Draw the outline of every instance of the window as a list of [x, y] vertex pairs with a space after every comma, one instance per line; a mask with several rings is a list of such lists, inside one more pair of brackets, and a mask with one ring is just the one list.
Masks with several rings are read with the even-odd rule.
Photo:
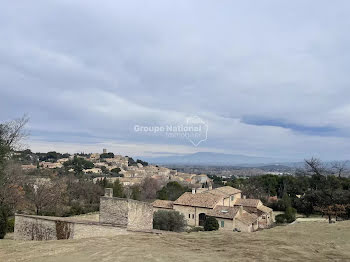
[[194, 219], [194, 214], [192, 214], [192, 219]]
[[221, 221], [221, 227], [224, 227], [224, 221]]
[[231, 201], [235, 200], [234, 199], [234, 196], [231, 196]]
[[191, 218], [191, 214], [189, 214], [189, 220]]

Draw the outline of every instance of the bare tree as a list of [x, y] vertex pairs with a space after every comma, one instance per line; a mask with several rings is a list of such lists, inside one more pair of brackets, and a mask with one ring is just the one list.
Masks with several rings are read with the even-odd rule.
[[63, 181], [54, 181], [56, 182], [41, 180], [36, 181], [28, 184], [26, 189], [27, 197], [36, 214], [41, 215], [46, 212], [50, 211], [53, 212], [57, 211], [60, 206], [63, 202], [64, 198], [64, 194], [66, 191], [66, 184], [59, 182]]
[[348, 161], [336, 161], [332, 163], [332, 168], [336, 174], [337, 174], [339, 178], [345, 173], [348, 171]]
[[305, 168], [308, 173], [312, 173], [312, 174], [320, 176], [324, 173], [325, 169], [324, 165], [322, 163], [319, 159], [315, 158], [311, 157], [313, 158], [309, 159], [310, 160], [305, 159]]
[[9, 147], [11, 150], [16, 148], [19, 144], [19, 142], [25, 138], [28, 135], [24, 128], [24, 126], [28, 123], [29, 119], [25, 114], [23, 117], [7, 122], [0, 124], [0, 137], [1, 143], [5, 146]]
[[28, 121], [28, 117], [24, 116], [22, 118], [4, 123], [0, 123], [0, 206], [6, 207], [7, 212], [13, 212], [18, 205], [23, 199], [23, 188], [21, 185], [23, 179], [18, 177], [22, 175], [22, 170], [17, 166], [11, 165], [11, 161], [9, 161], [10, 152], [18, 147], [20, 142], [26, 135], [24, 128], [25, 125]]
[[8, 207], [10, 212], [13, 213], [16, 209], [24, 207], [25, 198], [24, 197], [25, 193], [23, 188], [24, 180], [23, 170], [22, 170], [21, 166], [10, 161], [6, 166], [4, 170], [4, 176], [2, 180], [0, 180], [0, 204]]
[[337, 221], [337, 217], [341, 215], [346, 214], [346, 208], [350, 206], [350, 205], [346, 205], [334, 204], [332, 205], [320, 207], [315, 207], [315, 210], [322, 212], [322, 214], [327, 216], [330, 224], [331, 222], [332, 224], [332, 217], [333, 215], [336, 219]]
[[141, 193], [142, 199], [155, 199], [157, 194], [157, 191], [160, 190], [160, 186], [157, 180], [153, 178], [148, 177], [146, 178], [145, 178], [141, 186]]

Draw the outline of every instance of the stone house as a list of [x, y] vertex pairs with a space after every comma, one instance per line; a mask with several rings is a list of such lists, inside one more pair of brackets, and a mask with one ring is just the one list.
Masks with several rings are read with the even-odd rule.
[[156, 200], [152, 203], [153, 207], [153, 211], [155, 212], [159, 210], [173, 210], [173, 201], [163, 200]]
[[273, 224], [274, 222], [274, 216], [273, 211], [270, 207], [264, 206], [260, 199], [253, 199], [239, 198], [235, 204], [240, 205], [244, 208], [243, 209], [252, 214], [255, 214], [259, 219], [259, 228], [266, 228]]
[[52, 169], [57, 168], [61, 168], [63, 165], [60, 163], [55, 162], [57, 163], [55, 163], [42, 161], [42, 162], [39, 163], [39, 165], [40, 167]]
[[218, 221], [220, 230], [224, 230], [248, 232], [252, 232], [258, 230], [258, 217], [255, 215], [244, 211], [242, 206], [236, 206], [232, 207], [224, 206], [217, 206], [207, 214], [210, 216], [214, 216]]
[[[188, 226], [203, 226], [206, 218], [206, 216], [213, 216], [219, 221], [219, 230], [235, 230], [245, 232], [251, 232], [255, 231], [259, 228], [267, 228], [273, 221], [273, 215], [272, 210], [262, 204], [260, 200], [256, 199], [241, 199], [241, 191], [232, 187], [225, 186], [216, 189], [208, 188], [204, 188], [192, 189], [192, 192], [186, 192], [175, 201], [171, 201], [157, 200], [153, 202], [153, 207], [157, 210], [161, 209], [166, 210], [170, 210], [172, 209], [183, 214], [187, 221]], [[259, 222], [263, 223], [259, 226]]]

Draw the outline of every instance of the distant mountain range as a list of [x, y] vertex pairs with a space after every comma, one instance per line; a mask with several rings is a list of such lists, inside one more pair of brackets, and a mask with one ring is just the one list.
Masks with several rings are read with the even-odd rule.
[[287, 163], [283, 160], [265, 157], [256, 157], [243, 155], [229, 154], [206, 152], [196, 152], [198, 153], [190, 154], [173, 156], [157, 157], [151, 157], [147, 158], [144, 157], [140, 158], [152, 164], [167, 165], [171, 164], [172, 165], [195, 165], [218, 166], [248, 166], [252, 167], [254, 166], [273, 165], [282, 164], [290, 166], [289, 164], [293, 164], [294, 167], [296, 163]]

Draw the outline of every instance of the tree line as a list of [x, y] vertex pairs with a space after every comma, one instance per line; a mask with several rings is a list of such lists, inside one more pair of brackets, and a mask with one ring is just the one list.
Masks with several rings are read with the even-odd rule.
[[343, 175], [346, 170], [345, 162], [341, 162], [335, 163], [330, 167], [318, 159], [312, 158], [305, 161], [305, 167], [298, 170], [295, 175], [265, 175], [246, 178], [234, 178], [223, 181], [221, 177], [211, 176], [216, 186], [225, 184], [242, 190], [242, 194], [247, 196], [247, 198], [259, 198], [267, 205], [278, 211], [285, 211], [289, 206], [293, 208], [298, 212], [308, 216], [321, 213], [329, 218], [333, 217], [346, 219], [350, 219], [350, 178]]

